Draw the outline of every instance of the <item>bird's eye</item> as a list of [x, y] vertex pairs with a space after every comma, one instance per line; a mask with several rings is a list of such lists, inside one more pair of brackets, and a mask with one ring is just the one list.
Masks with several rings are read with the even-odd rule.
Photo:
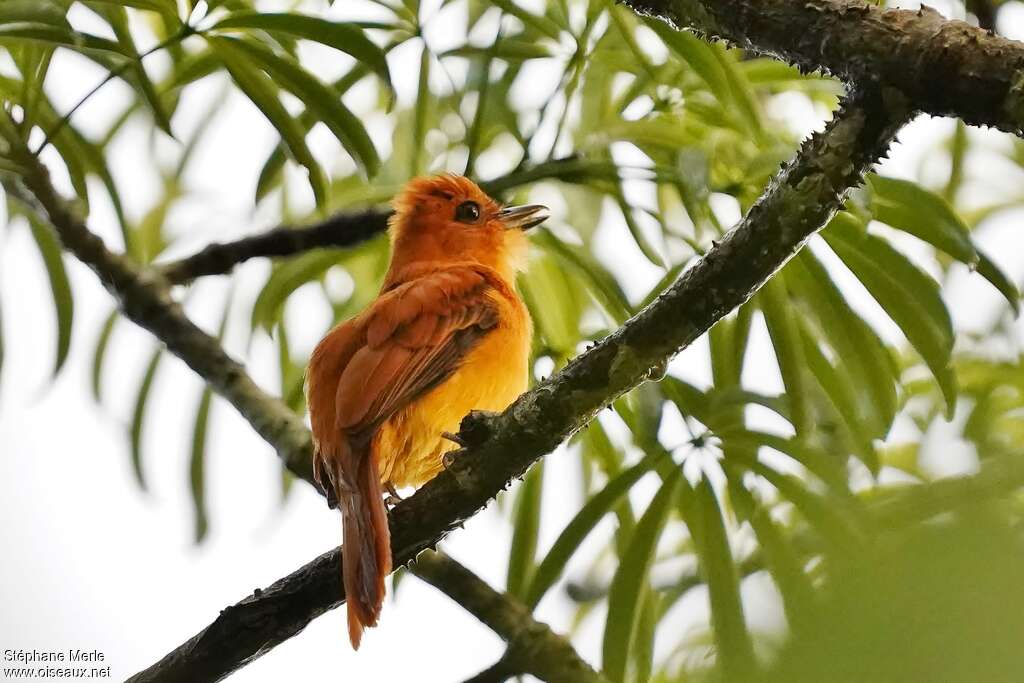
[[476, 223], [480, 217], [480, 207], [476, 202], [470, 201], [466, 201], [456, 207], [455, 214], [455, 220], [465, 223]]

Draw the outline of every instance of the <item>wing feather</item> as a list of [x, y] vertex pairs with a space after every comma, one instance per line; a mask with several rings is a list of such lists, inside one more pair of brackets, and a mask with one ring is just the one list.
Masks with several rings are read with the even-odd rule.
[[365, 315], [365, 344], [354, 353], [339, 378], [335, 400], [336, 412], [336, 428], [352, 435], [369, 432], [397, 411], [442, 382], [455, 371], [464, 357], [498, 322], [497, 305], [494, 298], [494, 289], [485, 273], [478, 269], [462, 268], [436, 272], [406, 283], [383, 295]]

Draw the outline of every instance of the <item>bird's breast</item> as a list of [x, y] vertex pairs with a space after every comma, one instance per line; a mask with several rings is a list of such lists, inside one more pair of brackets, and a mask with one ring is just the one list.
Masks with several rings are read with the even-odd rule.
[[457, 448], [456, 444], [442, 437], [442, 432], [457, 432], [462, 418], [472, 410], [502, 411], [527, 388], [531, 330], [530, 321], [522, 302], [516, 301], [502, 311], [499, 324], [468, 353], [456, 371], [445, 381], [391, 417], [380, 427], [374, 440], [373, 452], [378, 461], [382, 483], [388, 483], [397, 488], [421, 485], [441, 472], [443, 453]]

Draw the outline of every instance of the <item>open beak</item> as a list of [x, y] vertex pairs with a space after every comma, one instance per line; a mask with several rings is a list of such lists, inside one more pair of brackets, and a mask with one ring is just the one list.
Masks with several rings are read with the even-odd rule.
[[527, 230], [536, 226], [545, 221], [549, 216], [549, 209], [542, 205], [526, 205], [522, 206], [508, 207], [498, 212], [498, 219], [503, 223], [506, 229], [512, 229]]

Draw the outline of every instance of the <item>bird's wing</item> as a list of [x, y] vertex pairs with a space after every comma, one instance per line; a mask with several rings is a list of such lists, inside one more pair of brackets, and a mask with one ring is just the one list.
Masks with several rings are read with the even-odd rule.
[[482, 269], [466, 267], [438, 271], [406, 283], [383, 295], [366, 314], [363, 322], [364, 344], [354, 352], [340, 376], [335, 399], [336, 428], [354, 437], [367, 436], [384, 420], [449, 377], [468, 353], [498, 322], [496, 291], [491, 279]]
[[348, 607], [350, 640], [357, 647], [364, 627], [376, 624], [384, 594], [384, 578], [391, 570], [390, 538], [376, 460], [370, 453], [371, 438], [381, 422], [451, 376], [468, 352], [498, 324], [498, 293], [503, 285], [485, 268], [466, 266], [428, 273], [382, 294], [366, 312], [331, 332], [315, 350], [309, 367], [308, 398], [315, 441], [314, 470], [318, 482], [342, 505], [344, 525], [344, 548], [343, 577]]

